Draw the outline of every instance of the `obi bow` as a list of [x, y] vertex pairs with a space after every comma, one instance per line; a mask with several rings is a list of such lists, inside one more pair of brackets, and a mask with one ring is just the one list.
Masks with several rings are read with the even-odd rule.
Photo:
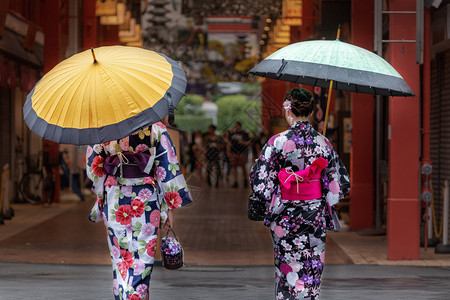
[[154, 153], [149, 154], [147, 153], [119, 152], [114, 155], [108, 156], [105, 160], [104, 167], [107, 174], [118, 176], [117, 172], [119, 168], [120, 177], [133, 178], [148, 176], [152, 168], [155, 156], [154, 157]]
[[282, 187], [288, 190], [291, 188], [292, 184], [295, 184], [297, 187], [297, 193], [299, 193], [299, 183], [308, 183], [312, 181], [320, 181], [321, 175], [321, 171], [328, 165], [328, 161], [320, 157], [314, 161], [310, 166], [303, 170], [295, 172], [291, 170], [283, 168], [278, 174], [278, 176], [281, 186]]

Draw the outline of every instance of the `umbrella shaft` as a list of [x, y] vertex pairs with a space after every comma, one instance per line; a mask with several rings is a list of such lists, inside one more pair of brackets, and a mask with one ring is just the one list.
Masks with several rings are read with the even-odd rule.
[[333, 81], [332, 79], [330, 82], [328, 93], [327, 102], [326, 112], [325, 116], [323, 132], [323, 136], [326, 136], [327, 123], [329, 111], [331, 97]]

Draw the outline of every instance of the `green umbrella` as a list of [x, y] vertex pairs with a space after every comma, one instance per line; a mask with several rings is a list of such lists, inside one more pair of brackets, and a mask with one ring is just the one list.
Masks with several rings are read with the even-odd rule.
[[[269, 56], [248, 72], [252, 74], [259, 76], [302, 84], [352, 92], [388, 96], [414, 96], [413, 92], [398, 72], [387, 62], [381, 57], [365, 49], [340, 41], [339, 37], [335, 40], [318, 40], [295, 43], [282, 48]], [[326, 123], [328, 114], [329, 98], [325, 120]], [[325, 124], [324, 133], [326, 129]]]
[[318, 40], [295, 43], [287, 46], [270, 55], [249, 72], [255, 75], [286, 81], [327, 88], [333, 79], [333, 89], [353, 92], [389, 96], [413, 96], [414, 94], [399, 73], [386, 61], [381, 57], [365, 49], [337, 40]]

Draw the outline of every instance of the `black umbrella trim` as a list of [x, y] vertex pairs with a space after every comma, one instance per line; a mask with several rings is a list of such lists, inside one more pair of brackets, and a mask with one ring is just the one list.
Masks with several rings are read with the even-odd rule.
[[333, 80], [333, 89], [352, 92], [386, 96], [415, 96], [413, 92], [404, 80], [400, 78], [388, 75], [372, 72], [312, 63], [282, 60], [268, 60], [264, 60], [248, 72], [258, 76], [274, 79], [324, 88], [329, 88], [330, 80]]
[[167, 90], [165, 94], [153, 107], [149, 108], [134, 116], [118, 123], [96, 128], [79, 129], [75, 128], [65, 128], [52, 124], [38, 117], [32, 106], [31, 98], [34, 92], [34, 88], [27, 96], [25, 104], [23, 108], [24, 120], [31, 131], [45, 139], [61, 144], [88, 145], [96, 144], [121, 139], [137, 131], [161, 120], [168, 114], [168, 99], [171, 98], [173, 105], [176, 106], [184, 95], [187, 83], [184, 70], [179, 66], [177, 62], [160, 53], [158, 53], [166, 59], [172, 66], [173, 77], [171, 87]]

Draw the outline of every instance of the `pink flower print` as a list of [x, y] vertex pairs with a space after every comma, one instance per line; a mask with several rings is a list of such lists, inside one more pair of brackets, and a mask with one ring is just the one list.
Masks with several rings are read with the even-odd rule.
[[137, 259], [136, 259], [134, 263], [134, 275], [138, 275], [142, 274], [145, 269], [145, 265], [141, 260]]
[[280, 265], [280, 271], [285, 275], [286, 275], [290, 272], [292, 272], [292, 267], [285, 263], [284, 263]]
[[160, 221], [160, 212], [158, 210], [154, 210], [150, 215], [150, 220], [151, 224], [155, 227], [159, 227]]
[[288, 140], [283, 144], [282, 148], [285, 153], [289, 153], [295, 150], [296, 149], [296, 145], [295, 145], [294, 141], [290, 140]]
[[329, 183], [329, 190], [334, 194], [338, 194], [340, 189], [339, 184], [337, 181], [334, 180]]
[[304, 282], [302, 280], [298, 279], [295, 284], [295, 287], [296, 291], [302, 291], [304, 288]]
[[117, 186], [118, 184], [118, 183], [115, 177], [113, 176], [108, 176], [104, 184], [104, 185], [109, 186]]
[[149, 223], [146, 223], [142, 225], [141, 230], [141, 234], [145, 237], [147, 237], [153, 235], [156, 227]]
[[156, 173], [156, 177], [161, 181], [163, 181], [166, 177], [166, 170], [162, 167], [158, 167]]
[[145, 200], [149, 200], [151, 198], [152, 194], [151, 190], [147, 188], [145, 188], [141, 190], [138, 195], [139, 198], [145, 201]]
[[168, 150], [168, 159], [169, 163], [174, 164], [178, 163], [178, 160], [175, 152], [173, 148], [171, 146]]
[[123, 151], [128, 151], [129, 149], [129, 137], [126, 137], [124, 138], [119, 141], [119, 144], [120, 146]]
[[324, 251], [320, 253], [320, 260], [323, 264], [324, 263], [325, 255], [325, 251]]
[[116, 247], [119, 248], [119, 246], [117, 238], [114, 236], [113, 238], [113, 242]]
[[114, 259], [118, 259], [120, 256], [120, 251], [118, 247], [114, 246], [112, 246], [111, 249], [111, 254]]
[[91, 156], [93, 152], [93, 148], [90, 146], [88, 146], [86, 152], [86, 159], [90, 157]]
[[288, 265], [290, 265], [292, 269], [293, 270], [291, 271], [296, 273], [300, 271], [300, 267], [301, 269], [300, 263], [296, 262], [297, 261], [293, 261]]
[[153, 125], [156, 125], [162, 129], [166, 129], [166, 127], [162, 122], [158, 122]]
[[122, 185], [121, 190], [124, 195], [124, 196], [129, 197], [133, 196], [132, 195], [132, 186], [123, 186]]
[[119, 292], [119, 285], [117, 279], [114, 279], [113, 282], [113, 291], [115, 296], [118, 296]]
[[133, 233], [132, 224], [131, 223], [125, 226], [126, 230], [127, 233], [132, 234]]
[[136, 146], [135, 151], [135, 152], [140, 153], [138, 152], [143, 152], [149, 149], [149, 147], [145, 144], [140, 144]]
[[274, 228], [274, 233], [280, 238], [284, 236], [284, 231], [281, 226], [277, 225]]
[[169, 150], [171, 147], [170, 141], [169, 140], [167, 136], [166, 135], [162, 135], [161, 138], [160, 142], [162, 146], [165, 150]]
[[268, 144], [268, 145], [273, 146], [274, 144], [275, 139], [279, 136], [281, 135], [279, 134], [277, 134], [273, 136], [269, 139]]
[[142, 297], [146, 296], [148, 288], [147, 285], [143, 284], [139, 284], [141, 285], [138, 285], [136, 289], [136, 293], [142, 298]]

